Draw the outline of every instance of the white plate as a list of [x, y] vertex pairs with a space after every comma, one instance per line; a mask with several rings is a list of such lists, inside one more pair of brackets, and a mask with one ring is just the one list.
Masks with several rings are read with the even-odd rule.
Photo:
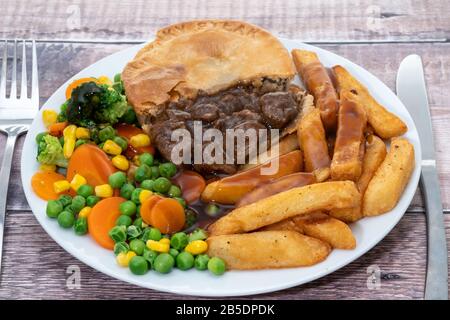
[[45, 212], [46, 202], [38, 198], [32, 191], [30, 182], [32, 175], [37, 171], [35, 135], [45, 130], [42, 121], [42, 109], [57, 109], [65, 100], [65, 89], [72, 80], [83, 77], [106, 75], [112, 77], [123, 69], [126, 63], [132, 59], [136, 53], [143, 45], [138, 45], [116, 53], [98, 61], [75, 75], [59, 88], [46, 102], [33, 123], [26, 138], [22, 153], [21, 166], [22, 182], [27, 200], [36, 218], [49, 235], [62, 247], [71, 254], [86, 264], [110, 276], [136, 285], [157, 290], [186, 295], [209, 296], [232, 296], [256, 294], [270, 292], [295, 286], [314, 280], [333, 272], [350, 263], [368, 251], [387, 235], [402, 217], [412, 199], [418, 183], [420, 171], [421, 152], [417, 130], [409, 113], [394, 93], [376, 77], [361, 67], [331, 52], [296, 41], [280, 39], [288, 49], [300, 48], [315, 51], [325, 66], [340, 64], [346, 68], [365, 85], [379, 102], [400, 117], [407, 123], [409, 130], [405, 136], [415, 145], [416, 167], [408, 184], [397, 206], [390, 212], [377, 217], [366, 218], [350, 225], [357, 241], [357, 247], [353, 250], [334, 250], [324, 262], [309, 267], [275, 270], [245, 271], [229, 271], [219, 278], [208, 273], [195, 270], [184, 271], [176, 270], [167, 275], [161, 275], [151, 271], [143, 276], [135, 276], [126, 268], [121, 268], [116, 264], [113, 253], [97, 245], [89, 236], [81, 237], [74, 234], [73, 230], [65, 230], [59, 227], [54, 219], [47, 218]]

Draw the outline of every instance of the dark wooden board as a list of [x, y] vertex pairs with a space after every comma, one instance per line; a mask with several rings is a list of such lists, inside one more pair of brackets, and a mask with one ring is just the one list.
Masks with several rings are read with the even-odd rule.
[[[85, 265], [60, 248], [42, 229], [31, 212], [13, 211], [8, 214], [6, 224], [3, 269], [0, 281], [0, 299], [155, 299], [181, 299], [190, 297], [163, 293], [137, 287], [109, 277]], [[248, 297], [264, 299], [419, 299], [423, 298], [426, 263], [426, 247], [425, 216], [420, 213], [407, 213], [390, 234], [373, 249], [359, 259], [336, 272], [308, 284], [277, 292]], [[66, 282], [69, 276], [67, 270], [75, 267], [80, 269], [80, 289], [69, 289]], [[370, 270], [377, 267], [381, 269], [380, 289], [368, 289], [367, 282], [370, 276]], [[446, 215], [447, 239], [450, 235], [450, 216]], [[144, 277], [152, 277], [151, 272]], [[110, 259], [114, 259], [112, 252]]]

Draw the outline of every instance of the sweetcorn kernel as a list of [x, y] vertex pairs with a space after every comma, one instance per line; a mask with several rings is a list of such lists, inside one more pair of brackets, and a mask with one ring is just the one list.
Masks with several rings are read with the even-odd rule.
[[112, 158], [112, 164], [117, 168], [120, 170], [124, 171], [128, 170], [129, 166], [129, 162], [125, 156], [121, 155], [117, 155]]
[[95, 187], [95, 192], [96, 196], [103, 198], [112, 197], [113, 193], [113, 191], [112, 187], [108, 184], [102, 184], [104, 185], [99, 185]]
[[103, 150], [107, 153], [113, 155], [120, 155], [122, 151], [122, 149], [118, 144], [111, 140], [106, 140], [103, 146]]
[[90, 137], [90, 133], [89, 129], [81, 127], [78, 127], [75, 132], [75, 135], [77, 139], [89, 139]]
[[56, 111], [52, 110], [44, 110], [42, 114], [43, 121], [45, 126], [47, 127], [57, 122], [57, 117], [58, 115]]
[[150, 137], [146, 134], [138, 134], [136, 135], [131, 137], [130, 140], [130, 144], [134, 147], [136, 148], [149, 146], [151, 142], [150, 139]]
[[154, 251], [162, 253], [166, 253], [169, 252], [170, 248], [170, 244], [159, 242], [161, 241], [148, 240], [146, 243], [147, 248]]
[[57, 193], [61, 193], [66, 191], [70, 189], [70, 183], [66, 180], [60, 180], [53, 183], [53, 185], [54, 191]]
[[92, 209], [91, 207], [87, 206], [82, 209], [81, 210], [78, 215], [78, 217], [87, 218], [88, 218], [89, 215]]
[[153, 195], [153, 192], [149, 190], [144, 189], [140, 192], [139, 196], [139, 200], [141, 204], [142, 203], [146, 200], [151, 196]]
[[161, 243], [170, 245], [170, 239], [166, 238], [162, 237], [164, 238], [162, 238], [158, 241]]
[[122, 252], [117, 255], [116, 260], [119, 265], [123, 267], [128, 267], [130, 261], [135, 255], [136, 257], [136, 253], [132, 251], [127, 251], [129, 252]]
[[80, 186], [86, 184], [87, 182], [86, 178], [85, 178], [79, 174], [75, 174], [73, 178], [70, 183], [71, 188], [75, 191], [77, 191]]
[[195, 240], [191, 242], [185, 247], [185, 251], [186, 251], [194, 255], [196, 255], [201, 254], [207, 251], [208, 247], [207, 242], [202, 240]]

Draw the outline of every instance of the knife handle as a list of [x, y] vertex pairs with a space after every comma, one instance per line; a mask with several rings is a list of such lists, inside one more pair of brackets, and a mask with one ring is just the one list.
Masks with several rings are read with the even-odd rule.
[[428, 248], [427, 271], [425, 289], [425, 300], [448, 300], [448, 258], [446, 238], [444, 223], [444, 218], [438, 176], [434, 160], [422, 165], [421, 180], [421, 187], [426, 209], [427, 219]]

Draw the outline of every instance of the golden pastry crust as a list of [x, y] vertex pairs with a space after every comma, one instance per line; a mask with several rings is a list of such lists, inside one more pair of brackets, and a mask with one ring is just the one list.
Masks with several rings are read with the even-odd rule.
[[132, 61], [128, 63], [123, 72], [122, 77], [129, 102], [133, 105], [138, 114], [146, 114], [155, 115], [160, 107], [166, 102], [181, 97], [194, 98], [199, 91], [209, 94], [213, 94], [241, 83], [246, 84], [266, 78], [291, 80], [294, 76], [295, 70], [288, 52], [276, 38], [266, 31], [256, 26], [239, 21], [227, 20], [200, 20], [181, 23], [169, 26], [158, 31], [155, 40], [140, 50]]

